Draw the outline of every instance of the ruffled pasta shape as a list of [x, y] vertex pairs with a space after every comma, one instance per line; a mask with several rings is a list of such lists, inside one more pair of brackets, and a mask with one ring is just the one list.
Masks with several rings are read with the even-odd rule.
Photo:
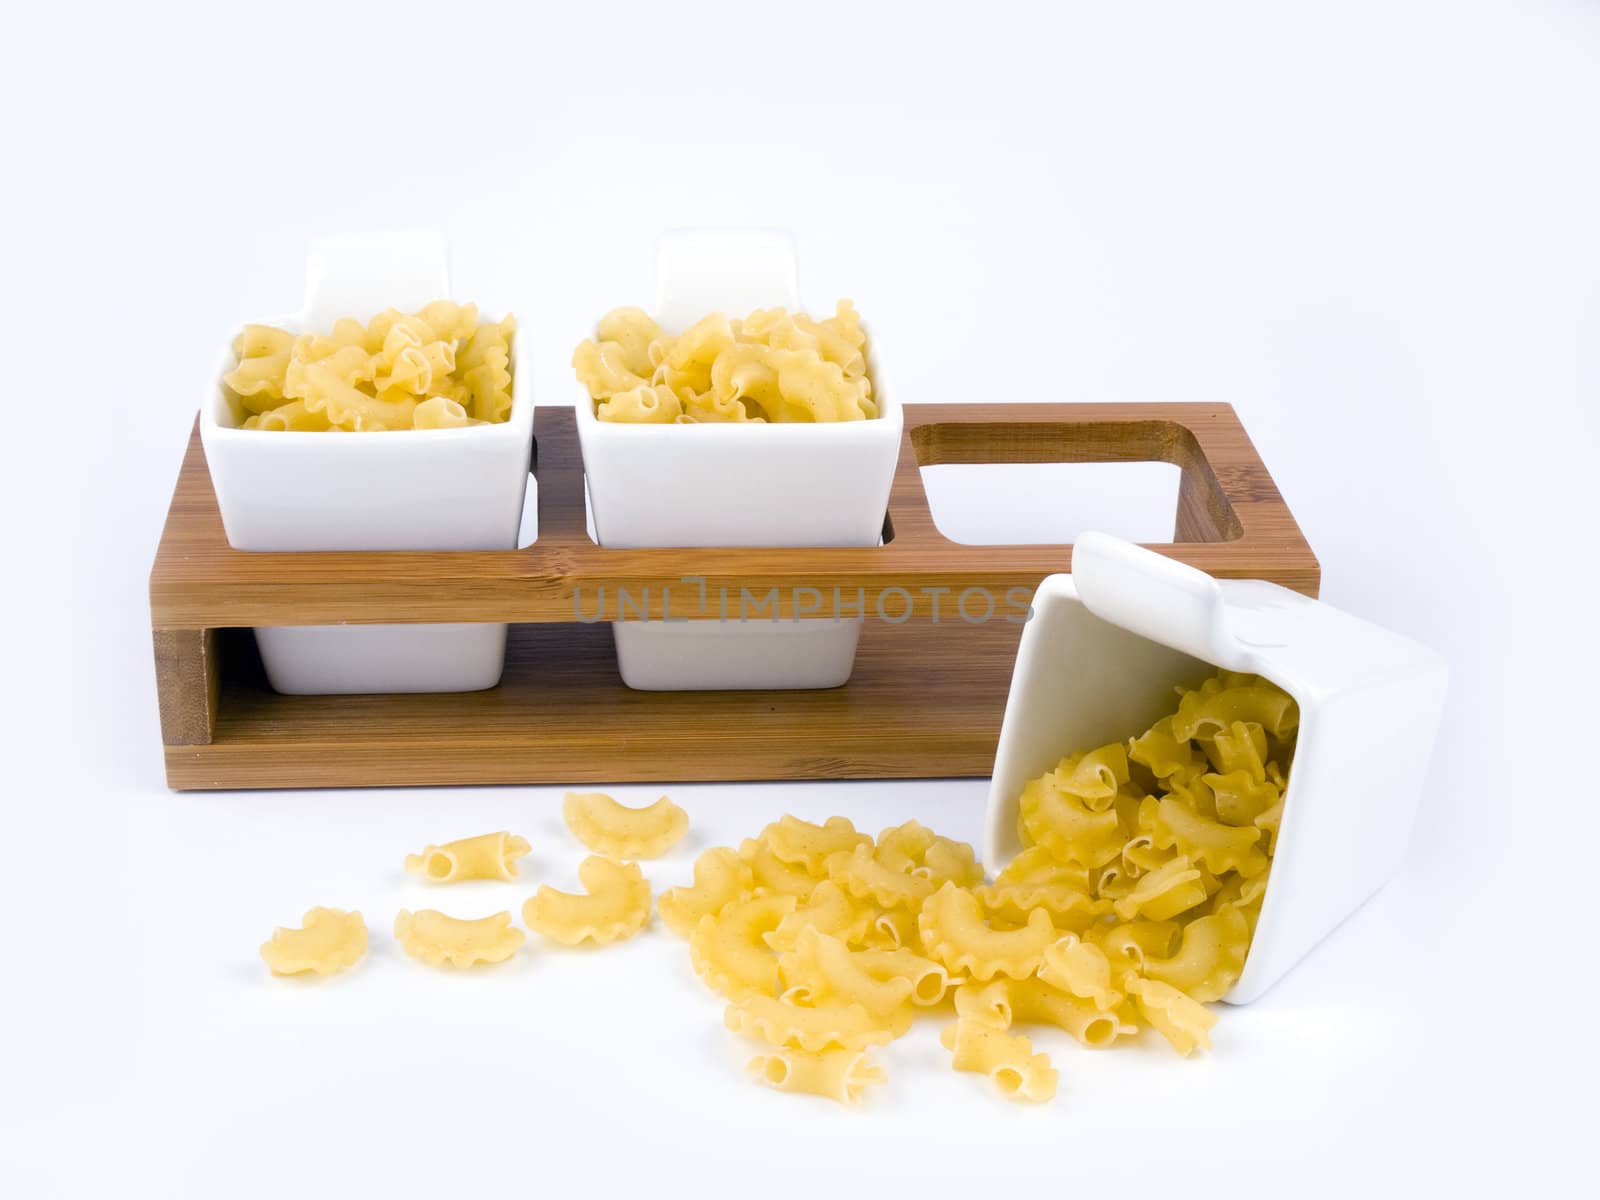
[[516, 861], [531, 852], [531, 845], [524, 838], [503, 831], [436, 845], [427, 845], [420, 854], [407, 855], [404, 866], [408, 872], [432, 883], [450, 883], [468, 880], [511, 880], [518, 875]]
[[644, 927], [651, 910], [651, 888], [636, 863], [625, 863], [599, 855], [586, 857], [577, 870], [586, 894], [564, 893], [545, 884], [525, 902], [522, 912], [524, 923], [532, 930], [566, 946], [589, 941], [600, 946], [630, 937]]
[[968, 1019], [959, 1018], [941, 1032], [941, 1043], [952, 1052], [952, 1065], [956, 1070], [973, 1072], [985, 1075], [995, 1082], [1003, 1094], [1013, 1099], [1040, 1102], [1053, 1098], [1057, 1089], [1058, 1073], [1052, 1066], [1047, 1055], [1034, 1052], [1027, 1036], [1010, 1034], [992, 1026]]
[[[879, 975], [867, 970], [859, 955], [843, 942], [814, 928], [806, 928], [798, 938], [794, 948], [779, 957], [780, 980], [785, 994], [805, 1003], [831, 1002], [843, 1005], [858, 1004], [874, 1015], [882, 1017], [900, 1010], [910, 1002], [914, 986], [912, 980], [890, 973]], [[942, 983], [937, 990], [942, 995]]]
[[1266, 869], [1269, 861], [1257, 845], [1263, 834], [1256, 827], [1235, 827], [1204, 817], [1170, 794], [1159, 800], [1153, 834], [1155, 845], [1162, 849], [1176, 849], [1179, 854], [1219, 875], [1233, 869], [1246, 876], [1257, 874]]
[[1203, 754], [1187, 739], [1179, 739], [1174, 731], [1171, 715], [1162, 718], [1144, 734], [1129, 741], [1129, 759], [1149, 769], [1158, 780], [1183, 779], [1191, 778], [1205, 771], [1207, 762]]
[[1121, 744], [1113, 743], [1083, 754], [1074, 754], [1063, 760], [1052, 773], [1057, 790], [1078, 799], [1091, 811], [1104, 811], [1111, 807], [1120, 789], [1130, 781], [1127, 753]]
[[1115, 915], [1127, 921], [1140, 916], [1153, 920], [1167, 920], [1202, 904], [1208, 897], [1201, 871], [1193, 866], [1187, 857], [1179, 855], [1160, 866], [1141, 875], [1126, 894], [1114, 902]]
[[1002, 883], [977, 887], [974, 892], [987, 916], [1010, 922], [1026, 923], [1032, 911], [1041, 909], [1048, 913], [1054, 926], [1059, 930], [1082, 932], [1112, 911], [1111, 900], [1095, 898], [1067, 884]]
[[1140, 1027], [1130, 1019], [1133, 1005], [1126, 1003], [1112, 1010], [1102, 1010], [1092, 1002], [1036, 978], [1010, 983], [1010, 1001], [1017, 1024], [1050, 1024], [1062, 1029], [1087, 1048], [1102, 1049], [1113, 1046], [1119, 1038], [1135, 1036]]
[[570, 831], [588, 848], [600, 854], [622, 859], [645, 859], [659, 857], [681, 840], [688, 830], [688, 814], [665, 796], [642, 808], [632, 808], [619, 803], [606, 794], [567, 792], [563, 804], [563, 817]]
[[934, 884], [923, 875], [899, 871], [878, 861], [870, 846], [860, 845], [850, 852], [840, 852], [829, 857], [827, 864], [828, 877], [858, 901], [869, 901], [887, 909], [904, 907], [915, 910], [935, 891]]
[[920, 939], [928, 955], [956, 976], [967, 975], [981, 981], [1002, 974], [1018, 980], [1032, 975], [1041, 963], [1045, 949], [1059, 936], [1046, 911], [1032, 911], [1023, 929], [998, 931], [985, 924], [976, 897], [948, 882], [924, 904], [919, 916]]
[[824, 422], [871, 419], [879, 412], [867, 374], [866, 337], [854, 308], [844, 300], [833, 317], [818, 321], [802, 313], [790, 314], [782, 309], [757, 310], [741, 320], [730, 320], [722, 313], [711, 313], [677, 336], [664, 334], [649, 315], [636, 308], [615, 309], [598, 322], [595, 339], [580, 343], [571, 361], [577, 376], [597, 405], [596, 414], [600, 420], [635, 423]]
[[1058, 789], [1052, 774], [1029, 781], [1024, 787], [1019, 804], [1019, 824], [1024, 843], [1042, 846], [1060, 860], [1092, 869], [1101, 867], [1119, 855], [1122, 843], [1119, 819], [1115, 809], [1094, 810], [1081, 798]]
[[335, 322], [331, 334], [295, 334], [265, 326], [247, 326], [234, 343], [237, 365], [223, 376], [223, 384], [249, 415], [241, 425], [247, 429], [301, 432], [335, 430], [358, 432], [453, 428], [508, 419], [511, 403], [510, 340], [515, 330], [514, 318], [479, 324], [476, 306], [436, 300], [414, 315], [387, 309], [366, 325], [347, 317]]
[[1240, 769], [1224, 774], [1208, 774], [1202, 778], [1211, 791], [1218, 821], [1235, 826], [1253, 825], [1260, 816], [1279, 802], [1280, 796], [1278, 786], [1265, 778], [1255, 779], [1248, 770]]
[[499, 963], [513, 956], [525, 941], [522, 931], [512, 926], [510, 912], [504, 911], [476, 920], [457, 919], [435, 910], [421, 910], [415, 913], [401, 909], [394, 921], [394, 937], [408, 956], [430, 965], [460, 967]]
[[854, 961], [868, 976], [880, 980], [904, 980], [910, 984], [909, 999], [914, 1006], [931, 1007], [942, 1002], [952, 984], [952, 978], [942, 965], [905, 947], [882, 949], [865, 949], [854, 952]]
[[274, 975], [295, 975], [309, 973], [325, 976], [343, 971], [354, 965], [365, 955], [368, 943], [367, 929], [360, 913], [324, 907], [313, 907], [303, 915], [301, 929], [279, 927], [260, 948], [260, 955]]
[[866, 936], [874, 914], [857, 906], [843, 889], [828, 879], [818, 883], [807, 899], [799, 904], [765, 939], [773, 950], [781, 952], [794, 949], [801, 935], [808, 929], [814, 929], [851, 945], [860, 944]]
[[693, 869], [693, 885], [670, 888], [658, 898], [656, 906], [664, 924], [680, 936], [689, 938], [702, 917], [715, 914], [728, 904], [752, 891], [754, 887], [753, 873], [732, 848], [720, 847], [705, 851], [695, 862]]
[[859, 846], [872, 848], [872, 838], [859, 833], [848, 819], [840, 816], [830, 817], [821, 826], [787, 814], [764, 829], [760, 836], [778, 860], [786, 864], [802, 867], [807, 873], [820, 879], [825, 875], [827, 860], [835, 853], [850, 852]]
[[1039, 979], [1074, 996], [1091, 1002], [1097, 1010], [1104, 1012], [1114, 1009], [1124, 1001], [1124, 994], [1113, 985], [1111, 964], [1103, 948], [1069, 934], [1046, 948], [1038, 974]]
[[753, 1037], [779, 1048], [793, 1048], [815, 1053], [834, 1048], [858, 1050], [892, 1041], [909, 1026], [909, 1019], [904, 1020], [897, 1029], [887, 1024], [884, 1014], [873, 1014], [860, 1004], [826, 1003], [804, 1007], [789, 999], [762, 995], [752, 995], [727, 1006], [724, 1025], [731, 1031]]
[[1180, 739], [1210, 738], [1237, 722], [1255, 723], [1275, 738], [1284, 739], [1298, 727], [1298, 705], [1286, 692], [1262, 679], [1249, 676], [1220, 676], [1207, 681], [1200, 688], [1183, 695], [1173, 720], [1173, 733]]
[[768, 844], [760, 839], [750, 838], [740, 844], [738, 855], [751, 869], [756, 889], [784, 894], [803, 900], [810, 896], [820, 881], [800, 865], [786, 863], [779, 859]]
[[764, 940], [797, 905], [794, 896], [767, 893], [731, 902], [715, 915], [703, 916], [690, 938], [691, 963], [704, 982], [724, 997], [736, 1001], [755, 995], [774, 996], [778, 988], [778, 961]]
[[882, 1069], [869, 1062], [866, 1050], [832, 1049], [814, 1053], [790, 1048], [781, 1048], [749, 1059], [747, 1070], [762, 1083], [777, 1090], [818, 1095], [853, 1106], [859, 1103], [866, 1088], [886, 1081], [886, 1075]]
[[1156, 1028], [1180, 1055], [1187, 1057], [1196, 1049], [1210, 1049], [1212, 1045], [1209, 1034], [1217, 1019], [1205, 1006], [1171, 985], [1156, 980], [1133, 976], [1128, 980], [1127, 988], [1145, 1019]]
[[1198, 918], [1184, 927], [1179, 951], [1171, 958], [1146, 960], [1144, 967], [1145, 976], [1179, 989], [1194, 1000], [1202, 1003], [1220, 1000], [1241, 976], [1252, 932], [1246, 917], [1234, 907], [1226, 906], [1213, 914]]

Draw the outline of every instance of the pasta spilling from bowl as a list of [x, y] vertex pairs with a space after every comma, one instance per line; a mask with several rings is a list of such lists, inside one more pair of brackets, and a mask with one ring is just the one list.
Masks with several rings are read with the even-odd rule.
[[765, 1044], [750, 1066], [757, 1079], [778, 1089], [819, 1093], [851, 1104], [884, 1075], [867, 1053], [905, 1034], [918, 1015], [953, 1015], [940, 1036], [955, 1069], [986, 1075], [1013, 1099], [1042, 1101], [1054, 1095], [1058, 1071], [1017, 1026], [1055, 1026], [1089, 1049], [1114, 1046], [1151, 1026], [1182, 1056], [1210, 1046], [1211, 1010], [1241, 976], [1266, 887], [1297, 730], [1298, 708], [1286, 692], [1256, 677], [1224, 672], [1181, 694], [1177, 709], [1139, 737], [1070, 755], [1024, 787], [1018, 808], [1023, 851], [988, 884], [972, 850], [912, 821], [871, 838], [840, 816], [819, 825], [785, 817], [738, 847], [707, 850], [695, 865], [693, 884], [665, 891], [657, 905], [666, 926], [688, 939], [692, 965], [705, 983], [727, 1001], [727, 1027]]
[[879, 414], [867, 368], [867, 337], [851, 301], [841, 299], [833, 316], [820, 320], [779, 308], [757, 310], [741, 320], [713, 312], [677, 336], [664, 333], [652, 317], [639, 308], [616, 308], [599, 320], [595, 339], [586, 339], [576, 349], [571, 364], [595, 403], [599, 420], [628, 423], [682, 423], [839, 422], [876, 418]]
[[[667, 889], [653, 903], [666, 929], [687, 940], [691, 968], [725, 1003], [724, 1026], [761, 1045], [748, 1069], [763, 1085], [855, 1103], [888, 1076], [869, 1056], [907, 1033], [920, 1016], [937, 1017], [953, 1069], [983, 1075], [1011, 1099], [1039, 1102], [1054, 1098], [1059, 1071], [1019, 1027], [1054, 1027], [1091, 1050], [1128, 1042], [1149, 1025], [1181, 1055], [1208, 1048], [1215, 1017], [1207, 1006], [1225, 996], [1242, 974], [1267, 886], [1298, 730], [1298, 705], [1285, 691], [1255, 676], [1221, 672], [1194, 689], [1179, 689], [1177, 709], [1137, 737], [1070, 754], [1024, 787], [1018, 801], [1022, 851], [989, 883], [972, 847], [934, 833], [914, 820], [870, 837], [840, 815], [818, 824], [786, 815], [737, 847], [708, 848], [694, 863], [692, 883]], [[687, 833], [688, 817], [668, 799], [633, 809], [599, 793], [568, 793], [564, 816], [576, 837], [599, 852], [578, 867], [582, 893], [542, 886], [521, 909], [526, 926], [558, 945], [609, 945], [645, 929], [652, 910], [652, 886], [630, 857], [660, 854]], [[401, 910], [393, 934], [408, 956], [435, 966], [468, 967], [507, 961], [525, 942], [508, 911], [477, 920]], [[279, 930], [261, 953], [275, 973], [335, 973], [364, 955], [367, 935], [359, 914], [314, 908], [300, 930]], [[503, 832], [429, 848], [407, 867], [443, 882], [458, 878], [511, 879], [528, 842]]]
[[248, 324], [232, 343], [237, 364], [222, 377], [226, 393], [241, 414], [241, 428], [274, 431], [330, 431], [363, 432], [449, 428], [505, 422], [511, 409], [513, 316], [497, 322], [478, 320], [477, 306], [440, 300], [410, 315], [387, 309], [365, 325], [353, 318], [339, 319], [329, 333], [296, 333], [270, 325]]

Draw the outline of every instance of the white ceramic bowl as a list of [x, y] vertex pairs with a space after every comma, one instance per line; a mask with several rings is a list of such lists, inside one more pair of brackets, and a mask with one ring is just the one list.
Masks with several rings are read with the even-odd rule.
[[[361, 434], [244, 431], [219, 382], [235, 359], [225, 347], [212, 376], [199, 421], [203, 444], [229, 544], [243, 551], [482, 550], [515, 548], [528, 480], [534, 408], [520, 334], [512, 341], [513, 401], [508, 422], [469, 428]], [[280, 692], [298, 694], [475, 690], [495, 686], [504, 667], [505, 624], [431, 624], [284, 626], [255, 631], [270, 684]], [[311, 251], [305, 312], [264, 322], [295, 330], [328, 328], [339, 315], [365, 319], [390, 306], [409, 311], [450, 294], [443, 241], [424, 235], [367, 235], [323, 241]]]
[[1138, 735], [1174, 706], [1173, 685], [1194, 685], [1219, 668], [1257, 673], [1287, 690], [1300, 705], [1300, 726], [1271, 876], [1245, 970], [1226, 1000], [1244, 1004], [1258, 997], [1391, 877], [1403, 856], [1428, 767], [1447, 683], [1447, 664], [1434, 651], [1314, 600], [1265, 581], [1218, 581], [1193, 568], [1103, 534], [1085, 534], [1073, 547], [1074, 574], [1049, 576], [1039, 587], [1022, 637], [1007, 703], [989, 796], [985, 860], [998, 868], [1018, 852], [1017, 805], [1022, 786], [1072, 751]]
[[[577, 423], [596, 538], [605, 547], [870, 546], [879, 544], [901, 441], [904, 420], [898, 400], [884, 381], [869, 328], [868, 370], [880, 417], [857, 422], [754, 425], [636, 425], [599, 421], [587, 391], [578, 386]], [[614, 624], [620, 672], [628, 686], [648, 690], [833, 687], [846, 682], [853, 662], [860, 618], [773, 619], [752, 613], [747, 621], [627, 622]], [[659, 251], [657, 319], [668, 332], [680, 331], [712, 310], [740, 315], [761, 306], [800, 309], [793, 241], [787, 235], [731, 231], [685, 231], [664, 235]]]

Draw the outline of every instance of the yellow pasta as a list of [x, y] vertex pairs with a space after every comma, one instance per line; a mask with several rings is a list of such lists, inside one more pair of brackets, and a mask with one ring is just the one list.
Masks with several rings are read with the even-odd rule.
[[703, 916], [690, 938], [691, 963], [708, 987], [731, 1000], [741, 1000], [753, 995], [776, 996], [778, 981], [777, 959], [764, 940], [796, 906], [795, 896], [769, 893], [733, 901], [716, 914]]
[[740, 859], [736, 851], [724, 846], [706, 851], [694, 862], [692, 886], [667, 889], [656, 901], [657, 910], [665, 925], [680, 936], [688, 938], [702, 917], [715, 914], [728, 904], [754, 890], [754, 877], [751, 868]]
[[606, 794], [567, 792], [563, 805], [563, 816], [568, 828], [584, 845], [598, 853], [618, 858], [633, 859], [659, 857], [682, 839], [688, 829], [687, 813], [664, 796], [642, 809], [621, 805]]
[[950, 973], [987, 981], [1000, 973], [1015, 979], [1031, 976], [1039, 967], [1046, 948], [1057, 938], [1057, 932], [1045, 910], [1033, 910], [1023, 928], [1016, 930], [996, 930], [984, 922], [976, 896], [948, 882], [923, 905], [919, 918], [920, 938], [929, 957], [941, 963]]
[[322, 907], [315, 907], [305, 912], [300, 929], [280, 927], [260, 949], [261, 956], [275, 975], [294, 975], [308, 973], [324, 976], [340, 972], [352, 966], [366, 954], [368, 940], [367, 929], [360, 913]]
[[841, 851], [829, 857], [827, 864], [829, 878], [858, 900], [872, 902], [886, 909], [905, 907], [916, 911], [935, 890], [934, 884], [923, 875], [897, 870], [878, 861], [869, 845], [859, 845], [852, 851]]
[[823, 1003], [814, 1005], [802, 1005], [787, 997], [750, 995], [729, 1005], [725, 1012], [725, 1024], [728, 1029], [762, 1040], [775, 1047], [786, 1047], [816, 1052], [832, 1048], [859, 1049], [892, 1041], [910, 1026], [908, 1015], [898, 1023], [898, 1031], [882, 1014], [873, 1014], [860, 1004]]
[[510, 880], [517, 876], [516, 861], [530, 853], [531, 845], [524, 838], [501, 831], [439, 845], [427, 845], [420, 854], [407, 855], [405, 869], [412, 874], [435, 883], [451, 883], [466, 880]]
[[822, 826], [786, 815], [764, 829], [760, 837], [781, 862], [803, 868], [810, 874], [820, 878], [825, 871], [827, 861], [833, 853], [851, 852], [858, 846], [872, 847], [872, 838], [859, 833], [846, 817], [831, 817]]
[[824, 880], [817, 883], [806, 899], [800, 902], [765, 939], [769, 946], [779, 953], [794, 949], [801, 935], [809, 929], [833, 936], [852, 946], [864, 943], [874, 915], [869, 908], [858, 906], [844, 890], [830, 880]]
[[394, 937], [408, 956], [430, 965], [460, 967], [503, 962], [514, 955], [525, 941], [523, 932], [511, 925], [511, 913], [503, 911], [477, 920], [456, 919], [435, 910], [422, 910], [415, 913], [402, 909], [397, 915], [394, 925]]
[[841, 300], [833, 317], [818, 321], [802, 313], [790, 314], [782, 309], [757, 310], [741, 320], [730, 320], [722, 313], [711, 313], [677, 336], [663, 334], [652, 318], [637, 308], [617, 308], [600, 319], [594, 339], [586, 339], [575, 350], [571, 365], [594, 401], [599, 420], [630, 423], [829, 422], [871, 419], [879, 415], [866, 367], [867, 340], [851, 302]]
[[373, 432], [413, 429], [447, 429], [508, 420], [512, 380], [510, 344], [516, 325], [511, 316], [500, 322], [479, 322], [476, 306], [440, 300], [410, 315], [387, 309], [365, 325], [348, 317], [336, 321], [330, 334], [296, 334], [270, 326], [248, 325], [234, 341], [235, 365], [223, 375], [223, 385], [248, 415], [240, 427], [257, 430], [303, 432], [324, 431]]
[[956, 1070], [980, 1073], [990, 1077], [1005, 1095], [1014, 1099], [1041, 1102], [1054, 1098], [1059, 1074], [1051, 1065], [1047, 1055], [1033, 1052], [1031, 1042], [1026, 1036], [1010, 1034], [988, 1024], [965, 1018], [959, 1018], [941, 1032], [941, 1043], [952, 1052], [952, 1064]]
[[884, 1070], [868, 1062], [866, 1050], [835, 1049], [811, 1052], [789, 1048], [776, 1048], [749, 1060], [747, 1070], [763, 1084], [778, 1090], [818, 1095], [850, 1105], [858, 1105], [867, 1086], [886, 1081]]
[[587, 857], [578, 867], [578, 876], [587, 894], [566, 893], [545, 885], [525, 902], [522, 912], [524, 923], [532, 930], [566, 946], [587, 942], [603, 945], [632, 936], [646, 924], [651, 910], [651, 891], [638, 865], [598, 855]]
[[793, 949], [782, 954], [779, 959], [780, 980], [786, 995], [793, 995], [807, 1003], [827, 1001], [843, 1004], [858, 1004], [870, 1013], [881, 1016], [895, 1013], [909, 1005], [914, 986], [912, 979], [891, 973], [872, 973], [846, 943], [809, 926], [799, 937]]
[[1185, 1058], [1196, 1049], [1211, 1049], [1209, 1033], [1217, 1018], [1202, 1004], [1175, 987], [1156, 980], [1133, 976], [1127, 983], [1129, 994], [1134, 997], [1140, 1012], [1168, 1041]]

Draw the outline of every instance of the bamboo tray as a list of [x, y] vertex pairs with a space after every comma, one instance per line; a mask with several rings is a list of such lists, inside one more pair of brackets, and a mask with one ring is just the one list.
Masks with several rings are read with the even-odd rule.
[[[1045, 575], [1070, 570], [1069, 545], [957, 545], [936, 530], [918, 468], [940, 464], [1165, 461], [1182, 469], [1173, 542], [1151, 547], [1222, 578], [1264, 578], [1315, 597], [1320, 566], [1230, 405], [1196, 404], [905, 405], [905, 428], [881, 547], [819, 549], [602, 549], [586, 533], [582, 468], [572, 411], [558, 407], [537, 409], [532, 467], [538, 482], [538, 541], [525, 549], [485, 552], [246, 553], [227, 545], [197, 430], [192, 434], [151, 572], [151, 613], [167, 780], [176, 789], [988, 776], [1021, 627], [1001, 617], [971, 625], [951, 612], [952, 601], [968, 588], [1032, 590]], [[715, 618], [720, 589], [776, 595], [775, 615], [794, 616], [797, 595], [816, 588], [830, 603], [807, 616], [831, 616], [835, 588], [866, 613], [854, 674], [844, 687], [822, 691], [660, 693], [631, 691], [619, 680], [609, 628], [592, 622], [602, 590], [658, 598], [669, 588], [672, 616]], [[285, 696], [268, 689], [248, 629], [255, 626], [395, 622], [512, 622], [503, 682], [489, 691], [441, 695]]]

